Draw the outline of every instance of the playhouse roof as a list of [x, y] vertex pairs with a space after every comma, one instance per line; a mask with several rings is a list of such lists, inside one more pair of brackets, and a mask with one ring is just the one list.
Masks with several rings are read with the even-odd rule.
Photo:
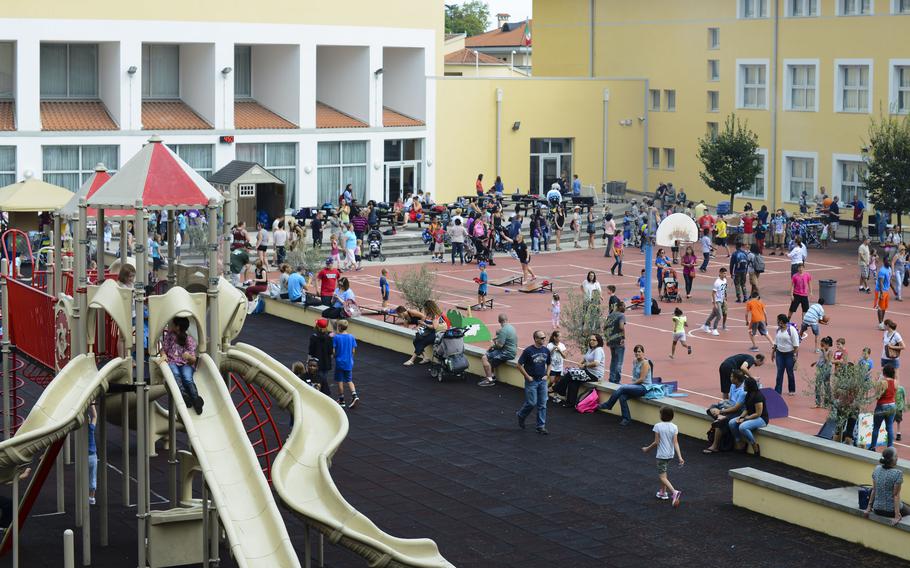
[[[56, 213], [67, 218], [75, 218], [78, 214], [78, 202], [80, 198], [90, 198], [103, 185], [112, 178], [104, 164], [100, 163], [96, 165], [94, 173], [84, 182], [80, 188], [73, 196], [69, 202]], [[117, 217], [131, 217], [135, 215], [135, 209], [125, 209], [119, 210], [105, 209], [105, 217], [109, 219]], [[97, 215], [97, 210], [92, 208], [87, 208], [87, 215], [91, 217]]]
[[74, 194], [67, 189], [31, 177], [22, 181], [0, 188], [0, 211], [11, 212], [31, 212], [56, 211], [68, 202]]

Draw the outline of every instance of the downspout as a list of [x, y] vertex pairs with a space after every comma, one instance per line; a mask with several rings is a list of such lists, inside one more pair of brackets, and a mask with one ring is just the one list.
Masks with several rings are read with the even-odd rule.
[[649, 158], [648, 154], [649, 142], [649, 107], [648, 102], [649, 86], [649, 79], [644, 79], [643, 112], [643, 121], [641, 121], [644, 129], [643, 138], [643, 179], [642, 177], [643, 184], [642, 191], [647, 193], [649, 186]]
[[595, 75], [595, 8], [596, 0], [590, 0], [589, 5], [589, 16], [590, 28], [589, 32], [590, 36], [589, 55], [589, 75], [592, 79]]
[[[779, 9], [778, 2], [774, 2], [772, 57], [772, 83], [773, 87], [771, 99], [771, 141], [768, 161], [770, 182], [769, 187], [772, 194], [771, 199], [772, 211], [776, 211], [778, 202], [777, 178], [778, 116], [778, 86], [779, 68], [778, 61], [779, 39]], [[781, 192], [785, 189], [781, 187]]]
[[501, 88], [496, 89], [496, 174], [497, 176], [501, 175], [500, 165], [501, 167], [501, 131], [502, 113], [503, 91]]
[[610, 93], [609, 89], [604, 89], [603, 94], [603, 130], [602, 183], [602, 190], [605, 190], [606, 185], [608, 178], [608, 135], [609, 113], [609, 105]]

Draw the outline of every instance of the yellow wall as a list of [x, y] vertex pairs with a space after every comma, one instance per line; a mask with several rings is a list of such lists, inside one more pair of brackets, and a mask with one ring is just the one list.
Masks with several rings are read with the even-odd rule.
[[[477, 173], [485, 173], [485, 186], [491, 185], [496, 175], [496, 90], [503, 89], [501, 176], [508, 193], [519, 187], [525, 194], [530, 186], [530, 138], [574, 138], [574, 169], [584, 184], [599, 188], [602, 182], [603, 146], [603, 91], [609, 89], [608, 164], [638, 164], [627, 168], [623, 172], [608, 170], [608, 180], [626, 180], [630, 187], [640, 188], [642, 183], [643, 129], [636, 118], [643, 113], [643, 83], [639, 81], [616, 81], [586, 80], [437, 78], [438, 135], [437, 140], [437, 200], [446, 201], [460, 195], [472, 194]], [[633, 118], [633, 127], [618, 126], [619, 119]], [[514, 133], [511, 126], [517, 121], [521, 122], [520, 130]]]
[[461, 73], [461, 77], [479, 77], [486, 78], [511, 77], [523, 78], [528, 76], [519, 70], [510, 68], [509, 64], [503, 65], [493, 65], [489, 64], [477, 66], [469, 64], [445, 64], [444, 71], [447, 76], [453, 73]]
[[[689, 196], [717, 202], [721, 197], [707, 189], [697, 176], [701, 166], [696, 157], [697, 139], [705, 134], [707, 121], [722, 123], [729, 113], [737, 112], [759, 136], [761, 149], [772, 150], [772, 93], [776, 90], [778, 101], [776, 168], [768, 167], [768, 205], [773, 192], [781, 203], [781, 156], [784, 151], [818, 152], [818, 175], [815, 185], [833, 189], [833, 154], [859, 154], [872, 116], [888, 106], [889, 58], [910, 58], [910, 42], [893, 41], [910, 32], [910, 16], [891, 15], [889, 0], [876, 1], [874, 16], [835, 17], [835, 0], [819, 0], [820, 18], [784, 18], [786, 0], [779, 0], [778, 83], [774, 85], [773, 61], [768, 73], [768, 110], [736, 109], [736, 59], [773, 59], [775, 6], [769, 6], [769, 18], [758, 20], [737, 19], [735, 0], [702, 0], [694, 3], [675, 0], [595, 0], [595, 77], [648, 77], [651, 89], [676, 89], [676, 111], [650, 113], [650, 147], [676, 148], [676, 171], [654, 170], [650, 178], [652, 189], [660, 178], [685, 187]], [[535, 0], [535, 76], [587, 75], [589, 70], [578, 62], [589, 62], [589, 0]], [[872, 114], [834, 113], [835, 59], [874, 59]], [[783, 111], [784, 59], [818, 59], [819, 112]], [[720, 92], [720, 113], [707, 112], [707, 90]], [[720, 28], [720, 49], [708, 50], [708, 27]], [[708, 59], [720, 60], [720, 82], [708, 81]], [[613, 171], [626, 169], [626, 164], [617, 163]]]

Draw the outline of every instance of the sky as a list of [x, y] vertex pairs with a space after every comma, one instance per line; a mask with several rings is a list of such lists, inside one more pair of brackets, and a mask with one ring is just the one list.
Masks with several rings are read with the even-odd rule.
[[487, 0], [490, 10], [490, 19], [488, 29], [491, 29], [496, 26], [495, 14], [503, 12], [512, 15], [511, 21], [521, 21], [527, 16], [532, 16], [532, 0]]

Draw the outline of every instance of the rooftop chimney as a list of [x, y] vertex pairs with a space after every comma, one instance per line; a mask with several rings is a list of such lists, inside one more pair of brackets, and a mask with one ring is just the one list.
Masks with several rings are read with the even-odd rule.
[[496, 13], [497, 23], [497, 27], [501, 29], [504, 25], [508, 23], [510, 18], [510, 14], [504, 13]]

